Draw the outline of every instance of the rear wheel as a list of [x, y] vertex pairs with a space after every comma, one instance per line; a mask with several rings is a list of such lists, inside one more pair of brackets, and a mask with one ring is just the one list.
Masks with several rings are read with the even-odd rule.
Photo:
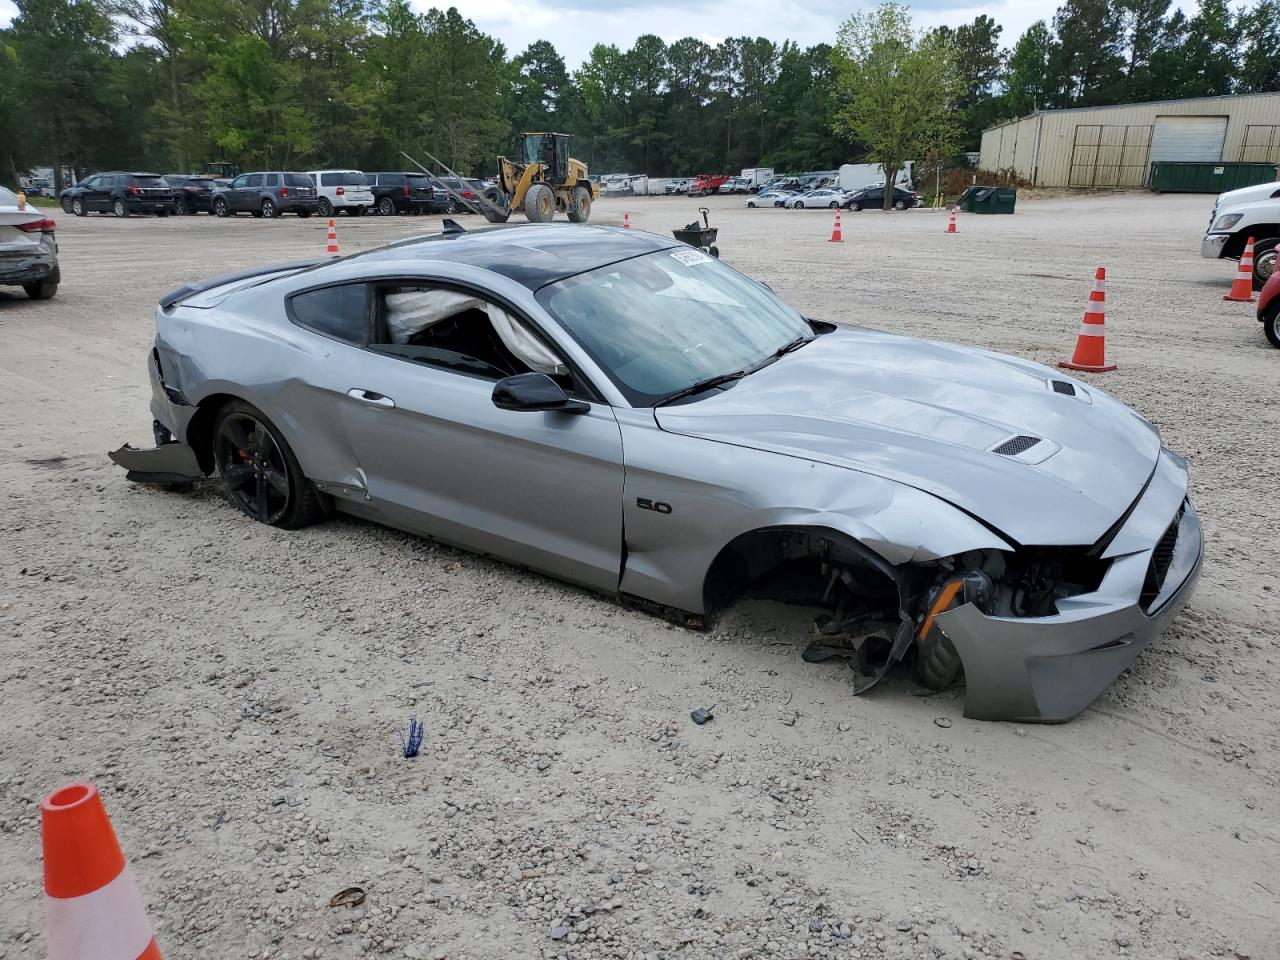
[[860, 212], [862, 209], [862, 205], [859, 201], [854, 201], [849, 204], [849, 210], [852, 212]]
[[228, 216], [229, 210], [226, 200], [223, 198], [216, 198], [213, 203], [213, 212], [217, 217], [224, 218]]
[[118, 198], [113, 200], [112, 207], [113, 214], [118, 218], [125, 218], [129, 216], [128, 210], [123, 200]]
[[323, 512], [317, 492], [303, 475], [299, 464], [284, 438], [261, 412], [247, 403], [235, 401], [220, 409], [214, 425], [214, 460], [232, 503], [246, 515], [260, 522], [287, 529], [302, 527], [319, 518]]
[[395, 204], [391, 197], [382, 197], [377, 204], [377, 209], [379, 214], [385, 216], [391, 216], [395, 214]]
[[802, 201], [797, 200], [794, 204], [794, 209], [803, 209], [805, 205]]
[[190, 213], [185, 197], [176, 197], [174, 201], [174, 214], [181, 216]]
[[1253, 275], [1252, 280], [1254, 291], [1260, 291], [1277, 267], [1277, 261], [1280, 256], [1280, 239], [1267, 239], [1255, 243]]
[[839, 205], [838, 201], [833, 201], [828, 204], [829, 209], [835, 210], [838, 209]]
[[572, 198], [572, 205], [567, 213], [571, 222], [578, 223], [583, 223], [589, 220], [592, 202], [592, 192], [587, 186], [576, 186], [573, 191]]
[[902, 200], [895, 200], [893, 203], [893, 209], [899, 211], [905, 210], [907, 207], [906, 201]]
[[535, 223], [545, 223], [553, 221], [555, 210], [555, 198], [551, 187], [542, 183], [535, 183], [530, 186], [527, 191], [524, 204], [525, 213], [528, 220]]
[[268, 198], [264, 198], [261, 205], [261, 212], [262, 216], [269, 219], [274, 219], [277, 215], [277, 209], [273, 201]]
[[1267, 338], [1274, 347], [1280, 348], [1280, 300], [1271, 307], [1269, 315], [1264, 318], [1263, 326]]

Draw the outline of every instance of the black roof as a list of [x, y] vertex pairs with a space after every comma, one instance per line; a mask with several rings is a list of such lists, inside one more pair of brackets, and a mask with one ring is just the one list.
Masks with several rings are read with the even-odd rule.
[[672, 238], [636, 230], [585, 225], [530, 224], [498, 226], [453, 234], [413, 238], [355, 256], [362, 259], [378, 261], [413, 259], [448, 261], [472, 265], [506, 277], [534, 290], [548, 284], [601, 266], [680, 245]]

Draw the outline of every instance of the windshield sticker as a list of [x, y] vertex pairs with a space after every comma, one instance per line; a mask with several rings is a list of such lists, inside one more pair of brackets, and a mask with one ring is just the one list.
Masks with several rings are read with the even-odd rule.
[[679, 262], [687, 266], [695, 265], [701, 263], [711, 262], [713, 258], [696, 249], [674, 251], [671, 256]]

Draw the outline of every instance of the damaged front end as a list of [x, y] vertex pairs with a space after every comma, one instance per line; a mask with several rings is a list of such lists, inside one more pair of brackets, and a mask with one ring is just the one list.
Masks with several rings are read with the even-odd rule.
[[109, 459], [127, 470], [126, 479], [136, 482], [160, 484], [177, 484], [190, 483], [203, 478], [205, 474], [194, 451], [190, 446], [175, 439], [169, 430], [158, 421], [152, 421], [156, 447], [148, 449], [139, 449], [126, 444], [114, 451], [108, 453]]

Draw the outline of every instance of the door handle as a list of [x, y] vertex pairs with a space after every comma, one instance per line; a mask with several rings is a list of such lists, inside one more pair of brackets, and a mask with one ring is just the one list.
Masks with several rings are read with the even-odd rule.
[[370, 405], [386, 408], [395, 408], [394, 399], [376, 392], [359, 388], [352, 388], [347, 391], [347, 395], [351, 398]]

